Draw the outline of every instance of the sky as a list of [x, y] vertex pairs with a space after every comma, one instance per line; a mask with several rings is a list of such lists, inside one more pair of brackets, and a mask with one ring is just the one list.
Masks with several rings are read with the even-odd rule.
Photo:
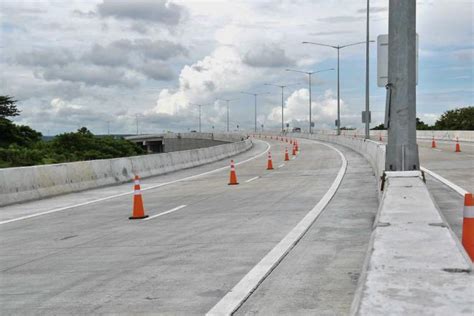
[[[301, 44], [307, 40], [336, 46], [366, 40], [366, 0], [284, 0], [212, 1], [190, 0], [59, 0], [41, 1], [1, 0], [0, 5], [0, 33], [1, 95], [13, 95], [23, 113], [13, 121], [30, 126], [46, 135], [73, 131], [85, 125], [95, 134], [119, 134], [136, 133], [138, 121], [138, 133], [154, 133], [166, 131], [184, 132], [198, 129], [199, 115], [198, 104], [202, 105], [202, 132], [224, 131], [226, 127], [226, 102], [217, 99], [230, 99], [230, 130], [251, 130], [254, 126], [254, 96], [240, 92], [261, 93], [257, 98], [257, 119], [259, 128], [278, 130], [281, 125], [281, 89], [267, 84], [288, 85], [284, 91], [285, 124], [308, 129], [309, 94], [307, 75], [286, 70], [314, 71], [337, 68], [336, 49]], [[474, 43], [473, 0], [418, 0], [417, 5], [417, 32], [419, 36], [419, 80], [417, 88], [417, 114], [425, 122], [432, 125], [445, 110], [474, 105]], [[361, 128], [361, 111], [365, 109], [365, 44], [342, 48], [340, 63], [341, 126]], [[328, 70], [312, 76], [312, 117], [316, 129], [333, 129], [337, 112], [336, 71]], [[373, 126], [383, 122], [385, 106], [385, 89], [377, 86], [377, 43], [370, 43], [370, 102]], [[370, 38], [376, 40], [378, 35], [388, 33], [388, 0], [371, 0], [370, 25]]]

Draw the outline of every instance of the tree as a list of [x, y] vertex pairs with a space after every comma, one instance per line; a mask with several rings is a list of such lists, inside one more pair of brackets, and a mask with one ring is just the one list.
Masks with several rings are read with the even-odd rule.
[[14, 100], [12, 97], [8, 96], [0, 96], [0, 118], [11, 117], [20, 115], [20, 111], [17, 109], [16, 104], [17, 100]]
[[469, 106], [462, 108], [458, 108], [451, 110], [449, 110], [442, 114], [440, 118], [436, 121], [434, 127], [438, 130], [474, 130], [474, 106]]
[[386, 128], [385, 128], [383, 123], [382, 123], [370, 129], [373, 130], [386, 130]]
[[[416, 118], [416, 129], [419, 130], [429, 130], [433, 129], [433, 127], [426, 124], [417, 117]], [[380, 124], [372, 128], [371, 130], [386, 130], [386, 129], [383, 123]]]
[[433, 127], [426, 124], [417, 117], [416, 118], [416, 129], [419, 130], [429, 130], [433, 129]]

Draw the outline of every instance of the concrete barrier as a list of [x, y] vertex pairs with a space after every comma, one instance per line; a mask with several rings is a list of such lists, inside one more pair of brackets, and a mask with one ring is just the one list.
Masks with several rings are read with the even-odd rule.
[[374, 224], [368, 253], [363, 271], [352, 307], [351, 315], [474, 315], [474, 278], [470, 261], [461, 245], [440, 214], [421, 178], [421, 172], [387, 172], [385, 190], [380, 204], [379, 213]]
[[[0, 169], [0, 206], [48, 197], [110, 185], [122, 183], [132, 180], [134, 174], [138, 174], [142, 177], [149, 177], [201, 165], [226, 158], [248, 150], [252, 147], [252, 142], [248, 140], [240, 141], [243, 136], [239, 137], [226, 138], [231, 141], [240, 140], [212, 147], [167, 153], [129, 157], [112, 159], [96, 160], [48, 165]], [[226, 137], [222, 134], [221, 139]]]
[[[379, 211], [375, 221], [365, 262], [351, 309], [351, 315], [474, 315], [474, 276], [472, 272], [472, 263], [461, 244], [441, 214], [421, 177], [421, 171], [406, 171], [404, 172], [385, 172], [384, 191], [379, 196], [380, 200]], [[352, 149], [364, 156], [370, 163], [379, 181], [384, 173], [385, 161], [385, 145], [374, 141], [353, 137], [318, 134], [295, 133], [290, 136], [326, 141], [342, 145]]]
[[[431, 140], [433, 136], [436, 140], [449, 141], [456, 141], [457, 137], [459, 141], [468, 142], [474, 142], [474, 131], [454, 130], [417, 130], [417, 139], [424, 140]], [[341, 136], [351, 137], [356, 136], [356, 138], [363, 138], [366, 132], [362, 129], [356, 129], [354, 130], [341, 130]], [[387, 138], [387, 130], [371, 130], [370, 133], [371, 139], [378, 140], [381, 135], [385, 142]], [[318, 130], [313, 133], [320, 135], [336, 135], [336, 130]]]

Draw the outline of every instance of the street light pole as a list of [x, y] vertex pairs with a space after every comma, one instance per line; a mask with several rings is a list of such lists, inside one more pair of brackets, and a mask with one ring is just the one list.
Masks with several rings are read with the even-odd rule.
[[389, 171], [395, 171], [420, 170], [418, 147], [416, 140], [416, 1], [407, 1], [389, 0], [389, 42], [390, 48], [388, 54], [388, 82], [387, 86], [388, 118], [388, 139], [386, 149], [386, 156], [385, 169]]
[[[332, 48], [337, 49], [337, 135], [340, 135], [340, 49], [360, 44], [366, 43], [367, 41], [362, 42], [358, 42], [340, 46], [340, 45], [336, 46], [318, 43], [305, 41], [304, 40], [303, 44], [310, 44], [319, 46], [323, 46]], [[375, 42], [373, 41], [368, 41], [371, 42]]]
[[253, 93], [241, 91], [240, 93], [249, 95], [253, 95], [254, 97], [254, 105], [255, 109], [254, 118], [254, 126], [255, 134], [257, 131], [257, 97], [258, 95], [269, 94], [267, 93]]
[[136, 135], [140, 134], [139, 133], [138, 122], [138, 118], [139, 114], [135, 114], [136, 120]]
[[199, 110], [199, 131], [201, 134], [201, 109], [202, 105], [200, 104], [189, 103], [189, 104], [194, 106], [198, 106]]
[[366, 75], [365, 108], [365, 139], [370, 139], [370, 119], [369, 92], [369, 13], [370, 5], [369, 0], [367, 0], [366, 25]]
[[199, 109], [199, 133], [201, 133], [201, 109], [202, 105], [198, 105]]
[[286, 69], [286, 71], [296, 72], [301, 73], [307, 74], [308, 75], [309, 91], [309, 132], [311, 135], [312, 131], [312, 109], [311, 104], [312, 100], [311, 91], [311, 78], [313, 74], [326, 71], [333, 70], [335, 69], [331, 68], [330, 69], [326, 69], [317, 71], [312, 71], [310, 72], [297, 70], [291, 69]]
[[232, 101], [239, 100], [237, 99], [223, 99], [217, 98], [219, 99], [215, 99], [218, 100], [225, 101], [226, 103], [226, 115], [227, 119], [226, 120], [226, 129], [228, 133], [229, 131], [229, 102]]

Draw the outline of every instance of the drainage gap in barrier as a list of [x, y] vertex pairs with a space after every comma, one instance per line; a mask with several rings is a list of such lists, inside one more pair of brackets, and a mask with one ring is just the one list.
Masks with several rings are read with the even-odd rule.
[[427, 225], [432, 226], [436, 226], [445, 228], [448, 227], [445, 223], [441, 222], [442, 223], [430, 223]]
[[442, 270], [446, 272], [453, 273], [469, 273], [472, 271], [469, 269], [451, 268], [443, 268]]

